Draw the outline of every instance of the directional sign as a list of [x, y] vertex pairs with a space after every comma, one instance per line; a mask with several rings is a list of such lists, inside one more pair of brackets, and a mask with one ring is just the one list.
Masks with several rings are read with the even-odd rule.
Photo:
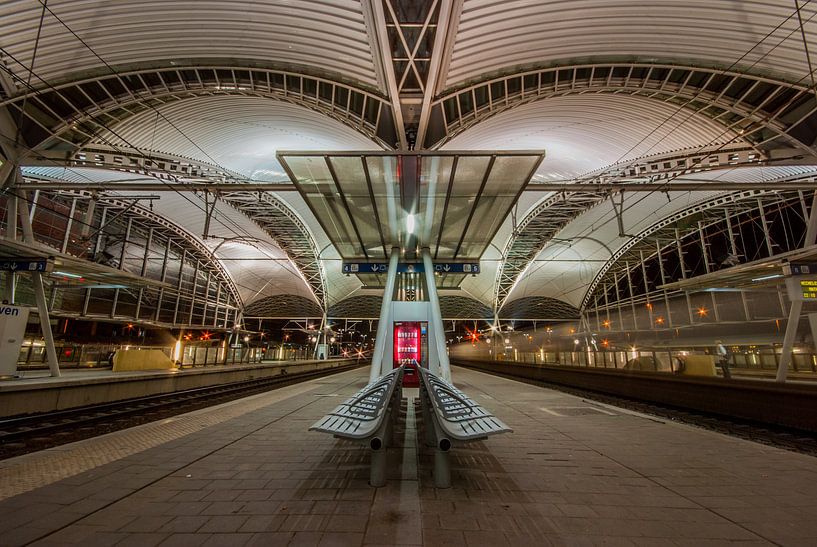
[[788, 266], [790, 270], [790, 275], [804, 275], [817, 274], [817, 263], [789, 263]]
[[386, 273], [388, 269], [388, 263], [384, 262], [380, 263], [350, 262], [343, 262], [342, 267], [342, 272], [346, 274], [373, 274]]
[[813, 301], [817, 300], [817, 277], [813, 276], [805, 277], [801, 276], [795, 277], [790, 277], [786, 279], [786, 285], [789, 298], [792, 301]]
[[0, 258], [0, 271], [27, 272], [46, 272], [51, 270], [52, 266], [46, 258]]
[[[342, 267], [342, 272], [346, 274], [381, 274], [388, 272], [388, 263], [382, 262], [343, 262]], [[477, 263], [434, 263], [434, 271], [438, 273], [480, 274], [480, 265]], [[425, 271], [422, 263], [398, 263], [398, 273], [421, 273]]]
[[422, 263], [398, 263], [398, 273], [422, 273], [425, 271]]
[[453, 273], [476, 274], [480, 274], [480, 265], [477, 263], [435, 263], [434, 266], [435, 272], [444, 273]]

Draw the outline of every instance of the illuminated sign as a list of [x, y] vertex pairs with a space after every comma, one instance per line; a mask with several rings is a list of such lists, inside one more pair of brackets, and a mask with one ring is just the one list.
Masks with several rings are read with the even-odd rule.
[[800, 280], [799, 283], [803, 299], [810, 300], [817, 300], [817, 280]]
[[[342, 264], [342, 272], [345, 274], [382, 274], [388, 271], [388, 262], [348, 262], [344, 261]], [[434, 272], [442, 274], [451, 273], [476, 275], [480, 273], [480, 267], [479, 263], [434, 263]], [[424, 273], [424, 267], [422, 263], [398, 263], [398, 273]]]
[[799, 276], [793, 277], [786, 278], [786, 284], [788, 296], [791, 301], [817, 301], [817, 278], [814, 275], [806, 277]]
[[53, 264], [47, 258], [0, 258], [0, 271], [27, 272], [47, 272], [53, 270]]

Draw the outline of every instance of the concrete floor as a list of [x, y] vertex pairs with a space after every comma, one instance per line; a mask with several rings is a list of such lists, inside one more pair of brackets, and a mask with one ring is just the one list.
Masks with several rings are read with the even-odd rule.
[[817, 538], [817, 459], [589, 402], [576, 397], [467, 370], [454, 369], [455, 384], [511, 426], [516, 432], [452, 450], [452, 489], [435, 490], [431, 473], [433, 452], [417, 444], [420, 415], [414, 391], [405, 390], [404, 414], [389, 455], [391, 470], [387, 486], [376, 490], [367, 486], [368, 452], [362, 446], [306, 430], [315, 421], [366, 383], [367, 370], [350, 371], [174, 418], [0, 463], [0, 545], [362, 545], [419, 545], [696, 545], [751, 544], [814, 545]]

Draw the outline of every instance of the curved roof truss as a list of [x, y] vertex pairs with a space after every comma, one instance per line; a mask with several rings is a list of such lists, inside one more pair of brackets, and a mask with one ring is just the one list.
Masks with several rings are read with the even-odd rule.
[[[323, 308], [326, 304], [326, 284], [325, 275], [319, 259], [320, 251], [312, 233], [296, 213], [282, 200], [273, 193], [244, 191], [222, 192], [216, 195], [246, 215], [264, 229], [293, 262]], [[25, 162], [29, 165], [39, 163], [45, 166], [92, 167], [147, 175], [169, 184], [197, 180], [212, 182], [236, 182], [244, 179], [241, 175], [218, 166], [184, 157], [169, 154], [153, 153], [148, 157], [137, 151], [94, 145], [82, 149], [61, 160], [56, 156], [50, 156], [37, 162]], [[117, 190], [115, 181], [109, 184], [109, 190]]]
[[432, 121], [426, 146], [439, 147], [463, 131], [489, 117], [519, 105], [556, 96], [591, 93], [609, 93], [638, 95], [682, 106], [720, 122], [724, 127], [739, 131], [746, 140], [759, 147], [778, 147], [785, 145], [813, 153], [813, 125], [817, 120], [817, 101], [806, 82], [793, 83], [738, 72], [669, 64], [621, 62], [552, 67], [511, 74], [480, 82], [442, 95], [432, 103]]
[[[516, 282], [531, 262], [554, 236], [572, 220], [588, 209], [608, 199], [608, 193], [600, 191], [585, 191], [550, 195], [530, 210], [514, 229], [503, 250], [503, 259], [499, 263], [495, 282], [494, 305], [497, 310], [502, 307]], [[762, 165], [768, 161], [768, 156], [744, 144], [737, 143], [728, 145], [650, 156], [634, 161], [623, 161], [588, 175], [588, 185], [634, 178], [643, 183], [658, 182], [694, 172], [733, 168], [737, 166]]]
[[270, 192], [257, 193], [245, 191], [241, 192], [221, 192], [219, 197], [246, 215], [255, 222], [271, 236], [279, 248], [284, 251], [297, 268], [312, 290], [322, 309], [326, 310], [327, 300], [326, 276], [320, 260], [320, 251], [312, 234], [306, 225], [300, 218], [286, 203]]
[[189, 253], [199, 260], [203, 271], [213, 272], [216, 277], [229, 292], [230, 299], [240, 307], [242, 302], [239, 291], [234, 281], [223, 265], [208, 247], [186, 230], [168, 219], [130, 201], [119, 200], [114, 197], [101, 197], [91, 192], [83, 191], [70, 191], [62, 190], [57, 193], [66, 196], [97, 200], [102, 206], [111, 212], [112, 218], [137, 221], [144, 225], [145, 229], [155, 237], [174, 241], [182, 246]]
[[[589, 286], [582, 302], [581, 309], [585, 309], [590, 305], [599, 289], [607, 283], [612, 283], [623, 270], [619, 265], [628, 263], [639, 264], [646, 258], [655, 254], [660, 247], [659, 239], [673, 244], [677, 241], [714, 223], [722, 222], [727, 215], [735, 216], [742, 212], [757, 210], [763, 202], [777, 203], [784, 197], [798, 194], [805, 210], [805, 199], [803, 191], [791, 191], [783, 193], [771, 190], [754, 190], [725, 194], [702, 202], [666, 217], [633, 237], [626, 244], [616, 251], [599, 271]], [[698, 214], [703, 215], [701, 222], [684, 226], [679, 225], [679, 221]], [[802, 181], [814, 181], [816, 177], [812, 175], [796, 178]]]
[[391, 148], [397, 140], [394, 129], [392, 107], [389, 100], [368, 90], [325, 78], [281, 70], [241, 66], [209, 65], [188, 65], [163, 68], [136, 69], [68, 82], [35, 90], [27, 95], [18, 95], [0, 103], [0, 107], [7, 106], [15, 117], [19, 116], [23, 102], [27, 101], [25, 117], [32, 122], [26, 136], [29, 143], [36, 148], [49, 148], [61, 142], [74, 147], [91, 141], [104, 129], [109, 128], [140, 112], [182, 99], [201, 96], [236, 95], [264, 97], [287, 102], [313, 110], [335, 119], [377, 142], [385, 148]]

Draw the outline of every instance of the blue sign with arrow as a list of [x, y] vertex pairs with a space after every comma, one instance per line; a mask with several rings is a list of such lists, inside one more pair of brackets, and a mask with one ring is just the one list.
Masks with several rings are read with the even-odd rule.
[[442, 273], [480, 274], [480, 265], [477, 263], [435, 263], [434, 268], [435, 272]]
[[46, 272], [51, 270], [49, 261], [45, 258], [0, 258], [0, 271], [25, 272]]
[[[345, 274], [382, 274], [388, 271], [388, 262], [343, 262], [341, 271]], [[434, 263], [434, 271], [437, 273], [480, 274], [480, 265], [477, 263]], [[425, 271], [423, 263], [398, 263], [398, 273], [421, 273]]]

